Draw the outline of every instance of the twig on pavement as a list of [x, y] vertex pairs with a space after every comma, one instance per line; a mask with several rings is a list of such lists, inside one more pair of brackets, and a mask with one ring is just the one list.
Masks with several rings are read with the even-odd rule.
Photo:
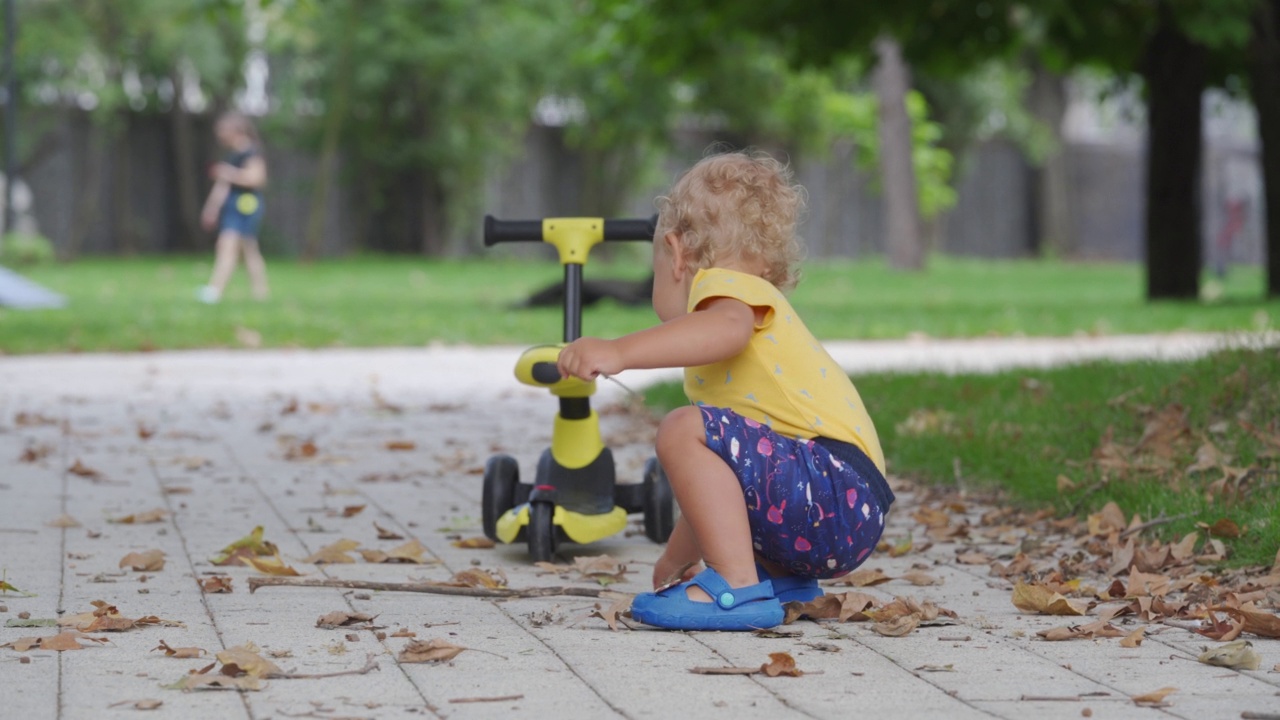
[[266, 577], [250, 577], [248, 583], [251, 594], [261, 587], [282, 586], [343, 588], [398, 592], [410, 592], [468, 597], [517, 599], [556, 596], [565, 596], [599, 598], [620, 593], [603, 588], [593, 588], [562, 586], [517, 589], [513, 588], [481, 588], [463, 587], [438, 583], [407, 583], [364, 581], [358, 580], [304, 578], [270, 576]]
[[1151, 520], [1129, 528], [1121, 532], [1118, 537], [1121, 540], [1150, 528], [1188, 518], [1192, 517], [1193, 513], [1184, 513], [1179, 515], [1169, 516], [1161, 516]]
[[379, 669], [379, 665], [374, 659], [374, 654], [367, 654], [366, 663], [362, 668], [356, 669], [324, 673], [289, 673], [271, 674], [269, 677], [273, 679], [318, 679], [342, 676], [367, 674], [373, 670]]
[[513, 701], [525, 698], [523, 694], [514, 694], [512, 695], [485, 697], [467, 697], [450, 699], [448, 702], [454, 704], [471, 703], [494, 702]]

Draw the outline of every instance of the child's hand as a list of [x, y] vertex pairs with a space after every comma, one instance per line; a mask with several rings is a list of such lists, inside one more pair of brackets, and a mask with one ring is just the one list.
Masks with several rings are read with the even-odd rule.
[[557, 365], [562, 377], [575, 377], [589, 381], [600, 375], [613, 375], [626, 369], [616, 341], [593, 338], [582, 338], [566, 346], [560, 353]]
[[209, 231], [213, 230], [217, 223], [218, 217], [218, 213], [216, 209], [205, 208], [201, 215], [201, 225], [205, 231]]

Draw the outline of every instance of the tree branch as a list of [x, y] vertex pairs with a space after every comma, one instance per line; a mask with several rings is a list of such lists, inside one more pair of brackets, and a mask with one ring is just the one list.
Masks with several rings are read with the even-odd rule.
[[600, 598], [609, 593], [618, 593], [602, 588], [590, 588], [561, 586], [519, 589], [511, 588], [482, 588], [462, 587], [437, 583], [405, 583], [334, 579], [320, 579], [271, 576], [267, 577], [250, 577], [248, 583], [251, 594], [261, 587], [282, 586], [313, 587], [325, 587], [400, 592], [410, 592], [468, 597], [513, 599], [561, 596]]

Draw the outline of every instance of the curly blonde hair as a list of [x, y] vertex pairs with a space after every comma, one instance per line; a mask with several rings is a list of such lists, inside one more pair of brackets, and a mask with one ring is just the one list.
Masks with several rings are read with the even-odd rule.
[[658, 236], [674, 231], [680, 236], [687, 262], [695, 270], [714, 266], [723, 258], [736, 256], [762, 264], [762, 277], [786, 293], [799, 281], [799, 263], [803, 250], [796, 232], [798, 217], [805, 204], [805, 190], [792, 182], [792, 174], [786, 166], [763, 152], [750, 151], [717, 154], [705, 157], [676, 181], [669, 194], [658, 198]]

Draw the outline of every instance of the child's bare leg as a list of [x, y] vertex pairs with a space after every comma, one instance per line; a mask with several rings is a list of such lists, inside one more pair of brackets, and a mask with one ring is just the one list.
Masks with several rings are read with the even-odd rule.
[[260, 250], [258, 242], [246, 238], [242, 244], [246, 268], [251, 281], [253, 296], [259, 300], [264, 300], [269, 296], [269, 292], [265, 262]]
[[227, 230], [219, 234], [216, 245], [215, 263], [209, 284], [221, 296], [235, 268], [240, 242], [239, 236], [235, 231]]
[[[693, 534], [705, 563], [723, 577], [730, 587], [743, 587], [758, 584], [745, 499], [741, 485], [726, 462], [706, 446], [705, 429], [700, 409], [685, 406], [668, 414], [659, 427], [656, 446], [659, 459], [668, 476], [682, 514]], [[711, 602], [711, 598], [697, 586], [688, 589], [690, 600]]]
[[677, 580], [686, 581], [696, 574], [693, 570], [702, 560], [702, 555], [687, 519], [682, 515], [677, 521], [662, 555], [655, 564], [653, 583], [656, 590], [672, 581], [674, 575], [687, 565], [691, 567]]

